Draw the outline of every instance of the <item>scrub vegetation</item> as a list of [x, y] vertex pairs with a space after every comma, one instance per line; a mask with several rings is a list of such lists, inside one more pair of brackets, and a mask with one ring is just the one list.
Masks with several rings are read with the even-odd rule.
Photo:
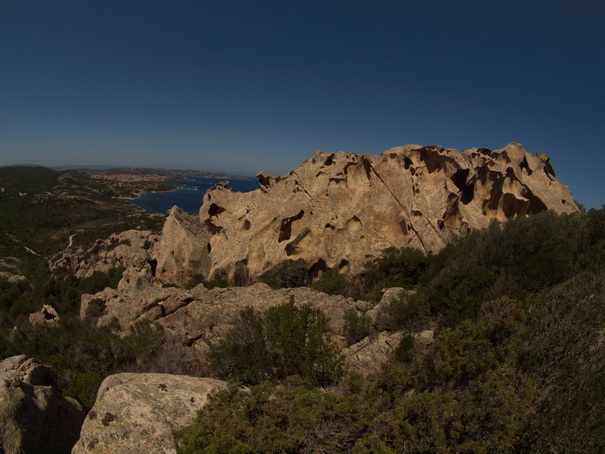
[[[414, 293], [385, 305], [374, 320], [353, 310], [345, 315], [346, 342], [350, 345], [380, 331], [403, 332], [401, 343], [381, 372], [364, 377], [346, 370], [339, 348], [325, 330], [329, 319], [318, 309], [289, 303], [259, 313], [243, 305], [233, 329], [211, 347], [209, 371], [231, 382], [230, 387], [213, 395], [193, 424], [178, 433], [179, 453], [254, 453], [259, 452], [312, 453], [531, 452], [599, 453], [605, 444], [605, 209], [569, 215], [546, 212], [505, 223], [493, 222], [487, 230], [473, 232], [434, 256], [425, 256], [414, 250], [391, 248], [366, 265], [362, 275], [349, 277], [330, 269], [312, 283], [305, 262], [289, 261], [264, 274], [263, 280], [275, 288], [308, 285], [329, 293], [376, 301], [383, 287], [403, 287]], [[142, 215], [126, 216], [100, 222], [99, 217], [125, 216], [129, 209], [89, 182], [77, 182], [77, 174], [25, 168], [18, 172], [34, 172], [37, 177], [24, 187], [19, 176], [9, 188], [8, 177], [0, 171], [0, 186], [7, 188], [0, 196], [0, 255], [2, 269], [24, 279], [0, 278], [0, 358], [26, 353], [57, 369], [64, 392], [91, 408], [99, 385], [107, 374], [124, 371], [152, 371], [163, 354], [173, 356], [158, 325], [138, 325], [126, 336], [114, 322], [98, 328], [94, 322], [105, 310], [102, 300], [92, 300], [83, 319], [79, 316], [80, 295], [116, 286], [124, 269], [117, 268], [82, 279], [67, 270], [48, 270], [48, 258], [65, 247], [71, 234], [84, 245], [131, 227], [159, 230], [162, 218]], [[45, 304], [51, 304], [61, 316], [55, 326], [30, 324], [27, 317]], [[413, 334], [429, 328], [435, 331], [432, 344], [420, 342]], [[198, 276], [190, 286], [203, 282]]]
[[[416, 291], [407, 301], [395, 299], [381, 311], [375, 323], [353, 311], [346, 315], [347, 343], [354, 343], [378, 330], [416, 332], [431, 326], [435, 329], [434, 343], [428, 346], [419, 344], [412, 335], [405, 335], [391, 360], [379, 374], [363, 377], [346, 371], [341, 380], [320, 384], [304, 368], [279, 374], [269, 372], [279, 369], [266, 348], [268, 315], [244, 310], [235, 329], [215, 351], [217, 364], [232, 364], [217, 370], [235, 383], [230, 389], [215, 394], [193, 424], [179, 433], [181, 453], [222, 452], [316, 452], [331, 453], [470, 452], [556, 452], [599, 453], [605, 445], [605, 348], [605, 210], [592, 210], [587, 213], [563, 216], [548, 212], [502, 224], [495, 222], [486, 230], [473, 232], [437, 255], [427, 257], [408, 249], [387, 249], [382, 256], [367, 264], [365, 273], [350, 280], [330, 270], [312, 285], [335, 294], [378, 299], [380, 288], [397, 286]], [[286, 287], [301, 280], [303, 263], [288, 262], [265, 274]], [[293, 359], [303, 352], [292, 351]]]

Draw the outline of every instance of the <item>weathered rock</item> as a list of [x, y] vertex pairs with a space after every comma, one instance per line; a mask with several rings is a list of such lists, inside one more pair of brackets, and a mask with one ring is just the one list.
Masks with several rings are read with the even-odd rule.
[[23, 274], [22, 266], [21, 262], [18, 258], [14, 257], [6, 257], [1, 259], [0, 260], [0, 279], [6, 280], [11, 283], [18, 283], [25, 282], [26, 278]]
[[239, 283], [248, 281], [284, 260], [303, 258], [309, 265], [309, 274], [316, 277], [329, 268], [355, 273], [361, 271], [363, 263], [377, 256], [387, 247], [412, 247], [434, 254], [468, 230], [487, 227], [492, 219], [505, 220], [549, 209], [564, 213], [579, 211], [569, 190], [557, 180], [548, 157], [542, 153], [533, 156], [518, 144], [512, 143], [499, 150], [471, 149], [460, 152], [438, 146], [407, 145], [383, 152], [381, 156], [317, 152], [297, 169], [280, 178], [259, 173], [259, 189], [246, 193], [235, 193], [219, 183], [205, 194], [198, 222], [180, 222], [178, 214], [173, 214], [171, 224], [165, 229], [166, 243], [178, 237], [178, 243], [164, 249], [169, 252], [162, 255], [162, 276], [182, 283], [184, 275], [201, 274], [207, 279], [226, 278]]
[[382, 296], [380, 302], [366, 313], [374, 324], [376, 323], [379, 315], [384, 309], [394, 301], [401, 298], [406, 296], [406, 295], [415, 293], [414, 289], [410, 291], [400, 287], [393, 287], [391, 288], [386, 288], [382, 290]]
[[381, 370], [382, 366], [388, 362], [392, 357], [393, 352], [398, 346], [403, 336], [403, 332], [387, 333], [389, 332], [381, 332], [374, 336], [369, 336], [342, 351], [349, 369], [363, 375], [376, 374]]
[[140, 270], [145, 268], [151, 270], [153, 261], [149, 249], [160, 240], [160, 236], [146, 230], [129, 230], [113, 234], [107, 238], [97, 240], [94, 245], [86, 249], [82, 248], [75, 249], [71, 246], [53, 258], [50, 262], [51, 270], [62, 268], [72, 269], [76, 277], [81, 278], [89, 277], [95, 272], [105, 272], [117, 267], [133, 268]]
[[208, 254], [208, 245], [207, 232], [202, 227], [196, 217], [188, 214], [175, 205], [169, 212], [162, 232], [161, 239], [154, 249], [154, 256], [157, 264], [156, 269], [156, 275], [163, 283], [172, 283], [184, 286], [196, 275], [204, 273], [210, 265]]
[[355, 300], [338, 295], [332, 296], [306, 287], [274, 290], [264, 283], [257, 283], [247, 287], [240, 287], [205, 289], [201, 284], [190, 290], [170, 287], [148, 286], [139, 291], [128, 289], [107, 289], [95, 295], [85, 295], [82, 300], [81, 317], [85, 316], [86, 303], [95, 297], [104, 301], [105, 311], [96, 322], [100, 325], [110, 323], [113, 319], [117, 320], [122, 331], [128, 332], [140, 322], [152, 322], [160, 324], [167, 335], [176, 336], [183, 343], [204, 352], [208, 345], [222, 337], [242, 309], [250, 307], [262, 312], [272, 307], [293, 301], [297, 306], [308, 304], [323, 311], [330, 319], [328, 328], [333, 335], [339, 338], [344, 336], [344, 314], [348, 308], [366, 310], [372, 307], [372, 303]]
[[226, 387], [226, 382], [213, 379], [164, 374], [140, 374], [124, 373], [107, 377], [101, 385], [95, 404], [89, 413], [82, 427], [80, 439], [71, 452], [75, 454], [95, 452], [100, 454], [141, 453], [176, 453], [176, 445], [173, 432], [193, 423], [198, 410], [204, 406], [211, 392]]
[[24, 355], [7, 358], [0, 363], [0, 451], [8, 454], [27, 453], [56, 453], [69, 452], [78, 439], [80, 429], [86, 413], [78, 402], [68, 397], [63, 396], [57, 388], [57, 376], [51, 368], [40, 364], [37, 360], [29, 359]]
[[[351, 371], [355, 371], [363, 375], [375, 374], [379, 373], [383, 365], [392, 359], [395, 350], [399, 345], [404, 336], [404, 331], [392, 332], [394, 333], [382, 332], [375, 336], [369, 336], [357, 343], [343, 350], [343, 355], [348, 366]], [[424, 350], [433, 343], [433, 330], [425, 330], [420, 332], [411, 334], [415, 339], [416, 344], [420, 349]]]
[[49, 305], [44, 305], [40, 311], [30, 314], [28, 320], [30, 324], [37, 325], [42, 325], [53, 326], [57, 325], [60, 319], [59, 315], [53, 307]]

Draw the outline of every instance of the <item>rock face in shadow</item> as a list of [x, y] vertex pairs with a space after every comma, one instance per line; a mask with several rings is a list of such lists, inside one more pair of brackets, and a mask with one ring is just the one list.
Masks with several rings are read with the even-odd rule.
[[43, 365], [36, 360], [21, 355], [8, 358], [0, 362], [0, 452], [8, 454], [33, 453], [68, 453], [78, 439], [81, 426], [86, 414], [78, 402], [62, 395], [57, 386], [57, 376], [51, 368]]
[[[309, 265], [309, 275], [315, 278], [329, 268], [354, 273], [361, 271], [363, 263], [379, 255], [384, 248], [409, 246], [430, 254], [437, 252], [469, 230], [484, 228], [494, 219], [503, 221], [549, 209], [564, 213], [577, 212], [578, 208], [568, 188], [558, 181], [548, 157], [544, 153], [530, 154], [520, 144], [512, 143], [499, 150], [476, 148], [460, 152], [438, 146], [407, 145], [383, 152], [381, 156], [317, 152], [297, 169], [280, 178], [259, 173], [259, 189], [248, 193], [235, 193], [220, 183], [206, 193], [197, 223], [179, 221], [179, 213], [170, 214], [180, 229], [166, 229], [165, 235], [183, 239], [179, 247], [187, 252], [181, 262], [171, 264], [160, 277], [163, 282], [181, 282], [183, 275], [200, 274], [207, 279], [228, 279], [237, 285], [249, 282], [268, 269], [287, 259], [304, 259]], [[166, 258], [178, 248], [174, 245], [157, 254]]]
[[75, 454], [95, 452], [100, 454], [153, 453], [176, 453], [176, 443], [173, 432], [193, 423], [197, 412], [205, 405], [211, 392], [226, 387], [226, 382], [213, 379], [164, 374], [143, 374], [123, 373], [107, 377], [101, 385], [95, 404], [87, 416], [81, 431], [81, 438], [71, 452]]

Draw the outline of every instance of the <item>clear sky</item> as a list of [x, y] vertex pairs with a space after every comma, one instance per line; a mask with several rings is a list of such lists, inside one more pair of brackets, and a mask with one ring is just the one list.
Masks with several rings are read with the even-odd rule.
[[474, 1], [392, 0], [194, 0], [0, 0], [0, 165], [27, 163], [46, 165], [93, 164], [220, 170], [250, 175], [263, 171], [280, 176], [320, 149], [329, 152], [378, 153], [394, 146], [414, 143], [463, 149], [473, 147], [501, 148], [511, 141], [522, 143], [529, 152], [544, 151], [550, 156], [560, 181], [570, 186], [576, 199], [589, 208], [605, 204], [605, 7], [603, 0], [478, 0]]

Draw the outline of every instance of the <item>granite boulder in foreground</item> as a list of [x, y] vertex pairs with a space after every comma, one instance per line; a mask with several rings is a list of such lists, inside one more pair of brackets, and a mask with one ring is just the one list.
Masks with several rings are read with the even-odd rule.
[[145, 373], [140, 374], [122, 373], [107, 377], [102, 383], [94, 406], [88, 414], [82, 427], [80, 439], [72, 450], [73, 454], [91, 453], [106, 454], [159, 453], [176, 453], [176, 442], [172, 433], [193, 423], [197, 413], [206, 403], [209, 394], [216, 390], [226, 387], [226, 382], [214, 379], [165, 374]]

